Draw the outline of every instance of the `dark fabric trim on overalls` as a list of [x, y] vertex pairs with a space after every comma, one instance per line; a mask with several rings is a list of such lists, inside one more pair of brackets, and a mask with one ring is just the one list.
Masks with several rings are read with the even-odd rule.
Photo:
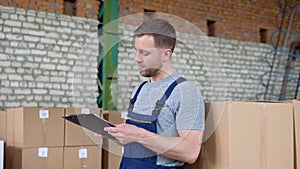
[[[156, 164], [157, 160], [157, 154], [154, 152], [148, 149], [142, 145], [134, 142], [124, 145], [124, 152], [121, 164], [120, 165], [120, 169], [181, 169], [183, 166], [173, 167], [165, 166], [161, 166]], [[126, 121], [127, 124], [131, 124], [142, 128], [154, 133], [157, 133], [157, 119], [161, 109], [162, 108], [176, 86], [180, 83], [187, 80], [182, 77], [180, 77], [171, 84], [166, 91], [162, 97], [156, 102], [156, 106], [152, 112], [152, 115], [144, 115], [133, 112], [133, 108], [139, 94], [142, 88], [147, 82], [144, 82], [140, 85], [132, 99], [130, 99], [130, 104], [128, 110], [128, 118]]]

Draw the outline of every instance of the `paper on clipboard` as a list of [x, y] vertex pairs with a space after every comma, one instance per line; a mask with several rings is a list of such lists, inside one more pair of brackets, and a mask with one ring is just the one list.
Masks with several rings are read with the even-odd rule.
[[108, 138], [113, 140], [117, 140], [116, 139], [105, 131], [104, 130], [105, 127], [115, 127], [115, 125], [108, 121], [92, 113], [90, 114], [76, 114], [65, 116], [63, 116], [63, 118], [73, 123], [83, 127], [89, 130], [102, 135], [103, 137]]

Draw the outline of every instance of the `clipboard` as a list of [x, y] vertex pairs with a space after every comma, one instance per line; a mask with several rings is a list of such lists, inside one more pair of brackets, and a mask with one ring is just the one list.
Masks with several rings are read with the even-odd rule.
[[115, 127], [115, 125], [108, 121], [92, 113], [90, 114], [76, 114], [65, 116], [63, 116], [63, 118], [73, 123], [83, 127], [89, 130], [102, 135], [103, 137], [108, 138], [113, 140], [117, 140], [116, 139], [105, 131], [104, 130], [105, 127]]

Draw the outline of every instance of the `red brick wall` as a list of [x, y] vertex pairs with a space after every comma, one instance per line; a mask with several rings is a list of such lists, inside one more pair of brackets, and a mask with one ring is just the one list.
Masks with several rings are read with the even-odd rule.
[[[13, 6], [22, 8], [29, 9], [44, 11], [53, 12], [61, 14], [63, 14], [64, 8], [64, 1], [62, 0], [46, 0], [48, 1], [40, 0], [0, 0], [0, 5]], [[99, 10], [100, 2], [99, 0], [76, 0], [75, 2], [75, 6], [74, 10], [75, 10], [74, 14], [75, 16], [88, 17], [96, 19], [98, 18], [98, 14]]]
[[[222, 0], [141, 0], [119, 0], [119, 17], [136, 13], [144, 12], [144, 9], [167, 13], [177, 16], [189, 21], [198, 27], [204, 32], [207, 32], [206, 20], [211, 20], [216, 21], [215, 26], [215, 36], [219, 37], [256, 42], [260, 42], [260, 37], [259, 30], [262, 28], [267, 30], [267, 43], [271, 44], [271, 34], [278, 29], [279, 25], [275, 24], [276, 16], [280, 10], [278, 3], [279, 0], [233, 0], [228, 1]], [[0, 1], [0, 5], [7, 5], [30, 9], [54, 12], [62, 14], [64, 6], [63, 4], [63, 0], [50, 0], [46, 1], [42, 0], [6, 0], [4, 1]], [[97, 19], [100, 4], [100, 0], [76, 0], [75, 16], [89, 17]], [[295, 13], [292, 24], [291, 30], [300, 33], [300, 5], [297, 6], [298, 13]], [[292, 11], [287, 11], [285, 14], [283, 29], [287, 29], [291, 12]], [[289, 0], [289, 7], [293, 6], [295, 0]], [[280, 43], [281, 45], [286, 34], [282, 33]], [[279, 24], [281, 17], [283, 15], [279, 15]], [[274, 44], [276, 41], [276, 36], [274, 36]]]
[[[178, 16], [191, 22], [198, 27], [204, 32], [207, 32], [206, 20], [211, 20], [216, 21], [215, 37], [219, 37], [250, 41], [256, 42], [260, 42], [260, 37], [259, 32], [260, 28], [267, 29], [267, 43], [270, 43], [270, 38], [272, 33], [277, 30], [277, 26], [274, 22], [276, 15], [280, 10], [279, 6], [277, 1], [271, 0], [231, 0], [227, 1], [223, 0], [155, 0], [151, 1], [147, 0], [119, 0], [119, 13], [120, 17], [134, 13], [141, 12], [145, 9], [152, 10], [159, 12], [169, 13]], [[292, 31], [300, 32], [300, 13], [294, 15], [292, 26]], [[287, 28], [288, 26], [290, 11], [287, 11], [283, 28]], [[288, 5], [292, 6], [295, 0], [290, 0]], [[298, 5], [298, 11], [300, 11], [300, 5]]]

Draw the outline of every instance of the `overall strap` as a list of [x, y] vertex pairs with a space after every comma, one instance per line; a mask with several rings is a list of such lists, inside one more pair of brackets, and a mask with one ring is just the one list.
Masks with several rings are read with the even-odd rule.
[[185, 81], [186, 81], [186, 79], [182, 77], [179, 78], [172, 83], [168, 88], [162, 97], [156, 102], [156, 106], [154, 110], [158, 113], [159, 113], [161, 109], [164, 105], [166, 101], [169, 97], [176, 86], [181, 83]]
[[138, 88], [133, 98], [130, 99], [130, 103], [129, 107], [132, 107], [136, 101], [137, 99], [137, 97], [140, 92], [142, 88], [147, 82], [148, 81], [144, 81]]

